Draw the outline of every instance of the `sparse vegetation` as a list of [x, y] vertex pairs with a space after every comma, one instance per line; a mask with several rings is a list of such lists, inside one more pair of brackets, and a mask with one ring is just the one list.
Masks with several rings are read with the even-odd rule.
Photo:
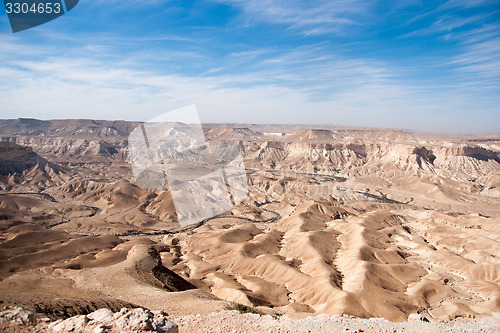
[[228, 303], [225, 308], [227, 311], [235, 310], [243, 314], [247, 313], [251, 313], [261, 315], [261, 316], [265, 314], [264, 313], [252, 307], [247, 306], [239, 303]]

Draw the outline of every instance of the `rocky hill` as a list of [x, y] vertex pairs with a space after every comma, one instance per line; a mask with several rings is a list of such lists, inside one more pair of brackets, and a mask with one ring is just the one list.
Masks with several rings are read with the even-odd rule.
[[34, 152], [32, 148], [8, 142], [0, 142], [0, 186], [6, 189], [21, 185], [27, 185], [38, 189], [53, 185], [64, 180], [66, 175], [63, 168], [55, 163], [51, 163]]

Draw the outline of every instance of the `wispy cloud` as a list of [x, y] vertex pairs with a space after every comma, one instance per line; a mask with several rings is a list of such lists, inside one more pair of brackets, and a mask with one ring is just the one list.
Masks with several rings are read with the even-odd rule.
[[370, 1], [350, 0], [341, 0], [335, 1], [323, 0], [315, 1], [313, 6], [311, 3], [297, 0], [213, 0], [215, 1], [228, 4], [241, 9], [245, 18], [245, 22], [263, 22], [277, 24], [285, 24], [292, 28], [301, 30], [304, 34], [309, 35], [332, 33], [345, 34], [344, 28], [349, 26], [362, 24], [362, 19], [370, 12]]
[[400, 37], [407, 38], [405, 37], [424, 36], [434, 34], [448, 34], [454, 32], [458, 29], [466, 27], [473, 24], [477, 24], [479, 22], [483, 22], [487, 18], [493, 15], [490, 13], [486, 14], [479, 14], [471, 16], [464, 18], [454, 15], [450, 14], [444, 14], [438, 17], [430, 26], [413, 31], [405, 34]]
[[445, 73], [449, 79], [453, 81], [456, 88], [460, 87], [470, 89], [464, 93], [494, 91], [499, 89], [500, 83], [500, 26], [497, 21], [500, 10], [497, 0], [450, 0], [443, 3], [437, 3], [415, 17], [408, 25], [416, 21], [425, 19], [426, 23], [418, 24], [417, 28], [398, 37], [400, 39], [420, 39], [429, 44], [434, 43], [444, 51], [441, 57], [434, 57], [433, 61], [437, 67], [446, 68], [450, 71]]
[[470, 8], [482, 6], [487, 5], [498, 5], [498, 1], [496, 0], [449, 0], [444, 3], [444, 4], [440, 7], [444, 9], [453, 8]]
[[482, 85], [489, 83], [491, 87], [497, 89], [500, 84], [500, 35], [498, 37], [486, 40], [483, 40], [466, 44], [464, 52], [458, 56], [454, 57], [451, 63], [457, 65], [457, 71], [464, 72], [468, 75], [468, 81], [478, 80]]

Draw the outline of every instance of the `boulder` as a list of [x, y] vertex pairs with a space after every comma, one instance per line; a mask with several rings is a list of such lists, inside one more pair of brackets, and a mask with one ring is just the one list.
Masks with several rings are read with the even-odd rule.
[[21, 326], [27, 325], [35, 323], [35, 318], [33, 313], [20, 307], [13, 307], [4, 311], [0, 312], [0, 322], [7, 321], [13, 321], [16, 325]]
[[89, 320], [91, 324], [97, 323], [96, 324], [112, 325], [114, 318], [114, 314], [111, 310], [106, 308], [102, 308], [87, 315], [87, 317]]
[[176, 333], [178, 332], [178, 326], [167, 318], [165, 313], [158, 311], [151, 311], [140, 308], [134, 309], [123, 309], [115, 315], [116, 321], [116, 326], [120, 329], [126, 331], [134, 331], [147, 330], [159, 332]]
[[55, 332], [73, 332], [77, 333], [84, 332], [86, 325], [89, 320], [88, 319], [85, 315], [77, 315], [62, 321], [61, 321], [54, 325], [49, 325], [49, 329], [50, 328]]

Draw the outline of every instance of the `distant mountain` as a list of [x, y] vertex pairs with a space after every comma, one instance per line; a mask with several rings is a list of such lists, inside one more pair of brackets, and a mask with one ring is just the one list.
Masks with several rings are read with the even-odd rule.
[[330, 142], [338, 138], [332, 131], [323, 129], [302, 129], [297, 131], [293, 134], [287, 137], [287, 141], [288, 140], [295, 142], [299, 141], [300, 142]]
[[9, 135], [17, 134], [32, 135], [39, 135], [49, 130], [52, 125], [50, 121], [46, 121], [34, 119], [20, 118], [19, 119], [9, 120], [0, 120], [0, 133], [2, 136]]
[[231, 128], [221, 127], [219, 128], [207, 128], [205, 131], [205, 135], [208, 140], [215, 140], [213, 141], [222, 140], [235, 140], [250, 139], [254, 139], [263, 135], [250, 129], [246, 127], [237, 127]]
[[394, 141], [414, 141], [415, 137], [409, 134], [402, 130], [393, 130], [387, 129], [385, 130], [339, 130], [335, 131], [339, 138], [349, 139], [351, 138], [371, 140]]
[[139, 122], [117, 121], [94, 120], [82, 119], [53, 120], [47, 121], [32, 119], [20, 118], [12, 120], [0, 120], [0, 134], [2, 137], [11, 136], [27, 135], [32, 136], [60, 136], [78, 138], [126, 138], [132, 130], [140, 124]]

